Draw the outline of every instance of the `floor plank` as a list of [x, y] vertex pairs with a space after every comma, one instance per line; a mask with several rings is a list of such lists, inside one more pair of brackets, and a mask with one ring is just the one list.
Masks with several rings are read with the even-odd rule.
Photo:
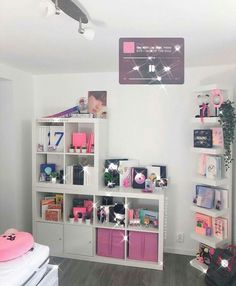
[[192, 286], [190, 285], [201, 286], [205, 285], [203, 275], [197, 270], [191, 267], [189, 263], [192, 257], [188, 256], [172, 254], [164, 254], [164, 270], [162, 271], [131, 267], [84, 261], [69, 259], [54, 257], [50, 257], [50, 263], [59, 265], [59, 286], [126, 286]]

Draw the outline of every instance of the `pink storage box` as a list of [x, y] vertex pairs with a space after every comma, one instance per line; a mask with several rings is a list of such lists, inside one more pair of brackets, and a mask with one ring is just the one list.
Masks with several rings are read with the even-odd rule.
[[158, 261], [158, 234], [150, 233], [138, 232], [131, 231], [129, 234], [128, 256], [129, 260], [130, 259], [146, 261], [154, 261], [154, 262]]
[[117, 258], [124, 259], [124, 238], [125, 232], [122, 230], [99, 229], [98, 229], [97, 230], [97, 255], [102, 256]]
[[73, 133], [72, 136], [72, 143], [75, 148], [80, 147], [84, 147], [82, 146], [86, 147], [86, 133]]

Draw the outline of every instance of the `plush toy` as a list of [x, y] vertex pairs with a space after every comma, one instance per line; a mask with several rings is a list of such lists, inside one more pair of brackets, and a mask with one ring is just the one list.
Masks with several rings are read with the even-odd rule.
[[0, 235], [0, 262], [11, 260], [16, 258], [24, 254], [30, 250], [33, 246], [34, 244], [34, 240], [31, 234], [26, 232], [19, 232], [18, 230], [14, 229], [8, 229], [4, 234]]
[[124, 220], [125, 222], [125, 210], [124, 205], [120, 203], [116, 203], [114, 207], [114, 210], [115, 220], [118, 225], [123, 225], [125, 224]]

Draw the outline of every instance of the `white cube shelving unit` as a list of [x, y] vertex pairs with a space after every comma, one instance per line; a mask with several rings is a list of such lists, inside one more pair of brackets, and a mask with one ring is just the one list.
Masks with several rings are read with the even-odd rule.
[[[140, 190], [129, 188], [123, 188], [117, 187], [110, 189], [104, 186], [103, 176], [104, 170], [104, 162], [107, 157], [107, 120], [103, 119], [85, 118], [45, 118], [36, 120], [33, 126], [33, 143], [32, 147], [33, 155], [33, 229], [35, 240], [38, 242], [49, 246], [51, 255], [63, 257], [108, 263], [163, 270], [163, 243], [164, 221], [164, 192], [144, 193]], [[129, 239], [129, 233], [132, 231], [157, 234], [158, 258], [155, 262], [150, 261], [132, 260], [128, 259]], [[98, 229], [124, 230], [124, 258], [122, 259], [101, 256], [97, 255], [97, 251], [96, 246]], [[125, 226], [118, 226], [113, 223], [99, 223], [97, 220], [96, 209], [103, 196], [110, 196], [124, 203], [126, 207], [125, 222]], [[158, 228], [141, 226], [128, 226], [128, 212], [129, 204], [144, 207], [147, 205], [152, 209], [158, 209], [159, 217], [159, 224]], [[64, 133], [61, 152], [45, 150], [41, 152], [37, 150], [38, 143], [38, 133], [41, 126], [60, 126]], [[74, 198], [83, 199], [88, 199], [93, 201], [93, 216], [90, 224], [82, 223], [69, 223], [69, 216], [72, 206], [72, 202]], [[60, 193], [63, 197], [63, 213], [60, 221], [55, 222], [42, 219], [41, 206], [41, 200], [45, 197], [54, 195]], [[75, 185], [67, 183], [67, 166], [85, 162], [88, 164], [92, 173], [91, 180], [88, 185]], [[73, 132], [77, 132], [94, 133], [94, 153], [70, 153], [69, 149]], [[45, 182], [39, 181], [40, 175], [40, 164], [56, 163], [56, 171], [64, 170], [64, 181], [60, 183]]]

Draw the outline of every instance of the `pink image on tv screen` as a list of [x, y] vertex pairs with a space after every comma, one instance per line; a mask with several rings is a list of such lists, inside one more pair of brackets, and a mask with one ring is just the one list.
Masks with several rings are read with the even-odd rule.
[[135, 53], [135, 42], [123, 42], [123, 53]]

